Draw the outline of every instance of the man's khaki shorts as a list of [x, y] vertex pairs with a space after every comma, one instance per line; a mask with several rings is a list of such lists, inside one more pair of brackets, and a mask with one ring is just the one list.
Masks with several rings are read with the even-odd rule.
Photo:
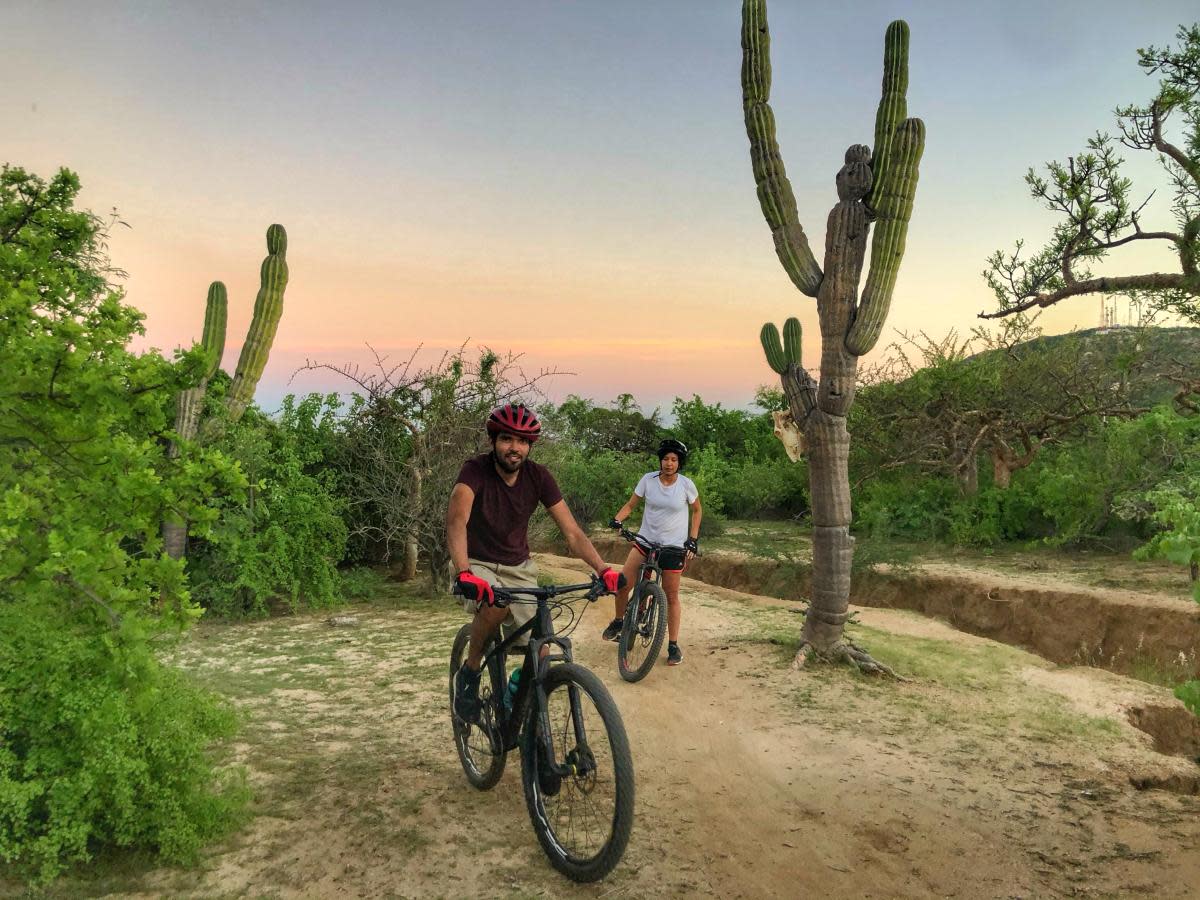
[[[472, 573], [494, 586], [507, 587], [538, 587], [538, 570], [533, 561], [528, 559], [517, 565], [506, 565], [469, 559], [469, 568]], [[536, 604], [531, 596], [526, 602], [512, 602], [508, 607], [508, 614], [502, 623], [504, 636], [507, 638], [512, 632], [532, 619], [536, 613]], [[470, 616], [475, 614], [481, 601], [464, 598], [464, 609]], [[526, 646], [528, 634], [522, 636], [514, 646], [522, 647]]]

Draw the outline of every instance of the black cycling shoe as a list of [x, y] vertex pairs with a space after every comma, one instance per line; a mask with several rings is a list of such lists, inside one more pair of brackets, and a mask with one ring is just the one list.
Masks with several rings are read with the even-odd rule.
[[669, 642], [667, 664], [670, 666], [675, 666], [681, 664], [683, 658], [681, 650], [676, 642]]
[[455, 679], [455, 687], [454, 710], [456, 716], [462, 721], [473, 724], [478, 722], [481, 710], [481, 706], [478, 693], [481, 672], [472, 670], [464, 663], [457, 672]]
[[603, 640], [616, 642], [619, 638], [623, 625], [623, 619], [619, 618], [614, 618], [602, 632], [602, 638]]

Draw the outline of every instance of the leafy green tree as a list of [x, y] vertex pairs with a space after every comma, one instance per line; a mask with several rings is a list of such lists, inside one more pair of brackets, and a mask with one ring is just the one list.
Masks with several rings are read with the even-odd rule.
[[0, 855], [43, 881], [103, 845], [148, 847], [184, 860], [227, 825], [239, 793], [219, 784], [205, 748], [233, 722], [214, 701], [156, 662], [151, 643], [176, 633], [201, 612], [188, 595], [181, 563], [165, 556], [158, 527], [166, 513], [189, 517], [203, 534], [214, 519], [209, 500], [217, 491], [235, 495], [246, 483], [234, 464], [216, 452], [188, 452], [171, 461], [165, 453], [176, 394], [194, 384], [203, 368], [201, 353], [186, 353], [174, 363], [153, 352], [136, 354], [127, 345], [142, 329], [142, 314], [123, 303], [104, 253], [107, 222], [74, 206], [80, 182], [66, 169], [47, 181], [8, 165], [0, 171]]
[[[1122, 161], [1111, 135], [1100, 133], [1088, 140], [1086, 150], [1064, 162], [1050, 162], [1045, 176], [1030, 168], [1025, 180], [1033, 197], [1062, 218], [1044, 248], [1029, 256], [1019, 241], [1011, 254], [999, 250], [989, 258], [984, 274], [1001, 305], [998, 311], [980, 314], [985, 318], [1006, 316], [1088, 294], [1127, 295], [1153, 309], [1165, 310], [1200, 323], [1200, 95], [1200, 24], [1178, 30], [1179, 49], [1150, 47], [1138, 51], [1140, 68], [1161, 78], [1155, 96], [1144, 106], [1130, 105], [1116, 109], [1121, 143], [1133, 150], [1156, 154], [1173, 190], [1172, 214], [1176, 228], [1147, 229], [1142, 221], [1147, 199], [1139, 202], [1132, 197], [1132, 182], [1122, 175]], [[1097, 276], [1090, 267], [1108, 258], [1111, 252], [1127, 245], [1147, 242], [1168, 248], [1178, 259], [1179, 272]], [[1174, 125], [1182, 140], [1171, 136]]]
[[976, 328], [971, 338], [960, 340], [954, 332], [939, 341], [922, 334], [895, 345], [891, 377], [863, 387], [855, 419], [866, 454], [875, 456], [875, 471], [906, 467], [953, 477], [965, 496], [979, 491], [979, 462], [990, 460], [993, 485], [1007, 490], [1014, 473], [1029, 466], [1044, 448], [1095, 429], [1102, 420], [1134, 417], [1147, 411], [1133, 403], [1134, 390], [1146, 358], [1146, 335], [1138, 330], [1107, 336], [1102, 348], [1078, 334], [1043, 340], [1032, 321], [1020, 316], [1004, 322], [996, 332]]
[[548, 404], [540, 413], [550, 436], [573, 443], [588, 451], [612, 451], [622, 453], [649, 453], [654, 451], [662, 431], [658, 409], [647, 417], [629, 393], [618, 396], [608, 407], [598, 406], [593, 401], [571, 394], [557, 408]]
[[[244, 493], [220, 500], [221, 514], [204, 539], [194, 542], [188, 563], [193, 595], [207, 608], [225, 616], [268, 615], [273, 601], [282, 601], [291, 610], [333, 605], [341, 599], [341, 580], [336, 568], [346, 552], [347, 530], [341, 514], [344, 504], [331, 462], [336, 448], [338, 397], [311, 394], [297, 402], [292, 395], [285, 397], [278, 417], [268, 417], [251, 405], [237, 422], [229, 424], [218, 447], [237, 463], [249, 482]], [[222, 399], [218, 389], [210, 399], [215, 403]]]
[[781, 457], [782, 453], [772, 431], [772, 425], [769, 414], [754, 414], [741, 410], [723, 408], [721, 403], [706, 404], [697, 394], [690, 399], [676, 398], [671, 409], [676, 425], [669, 431], [678, 439], [684, 442], [693, 452], [709, 448], [728, 457], [746, 457], [757, 460]]

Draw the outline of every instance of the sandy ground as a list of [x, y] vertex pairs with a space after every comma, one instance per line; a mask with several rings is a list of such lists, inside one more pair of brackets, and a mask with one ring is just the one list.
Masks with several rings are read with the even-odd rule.
[[[233, 632], [207, 633], [191, 651], [195, 670], [219, 680], [222, 666], [315, 677], [240, 700], [254, 726], [240, 751], [258, 796], [255, 820], [195, 870], [153, 869], [101, 883], [79, 878], [62, 883], [63, 896], [328, 897], [945, 897], [1195, 897], [1200, 880], [1200, 795], [1134, 788], [1130, 779], [1154, 773], [1195, 788], [1196, 763], [1152, 751], [1150, 738], [1125, 723], [1129, 706], [1166, 699], [1166, 691], [1094, 669], [1053, 667], [1034, 657], [907, 612], [866, 608], [857, 614], [866, 631], [926, 657], [968, 658], [1002, 673], [1003, 697], [975, 685], [971, 662], [952, 676], [915, 676], [903, 684], [868, 680], [844, 670], [789, 671], [787, 638], [753, 638], [753, 634], [796, 632], [801, 622], [789, 605], [684, 579], [684, 665], [669, 669], [662, 660], [643, 682], [628, 686], [615, 673], [615, 646], [597, 638], [611, 614], [611, 598], [588, 610], [574, 636], [577, 659], [601, 676], [618, 702], [630, 736], [637, 779], [636, 821], [629, 849], [617, 870], [599, 885], [575, 886], [551, 871], [535, 841], [522, 800], [516, 753], [496, 789], [480, 794], [465, 782], [452, 745], [445, 698], [445, 657], [459, 617], [404, 608], [357, 610], [358, 628], [332, 629], [315, 618], [237, 627], [238, 652], [205, 662], [217, 645], [232, 647]], [[582, 569], [572, 560], [542, 556], [541, 567], [567, 581]], [[1106, 727], [1076, 732], [1054, 724], [1075, 715], [1101, 717]], [[319, 640], [339, 642], [326, 658], [304, 662], [302, 650]], [[1027, 722], [1041, 708], [1059, 710], [1045, 728]]]

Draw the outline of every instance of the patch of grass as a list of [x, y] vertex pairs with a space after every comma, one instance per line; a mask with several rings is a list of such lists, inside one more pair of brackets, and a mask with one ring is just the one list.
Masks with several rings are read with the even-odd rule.
[[[935, 639], [896, 634], [856, 624], [848, 627], [847, 636], [908, 679], [905, 683], [865, 676], [846, 666], [814, 666], [790, 695], [799, 708], [821, 712], [828, 721], [857, 721], [854, 730], [868, 733], [951, 734], [961, 749], [998, 740], [1011, 741], [1110, 743], [1121, 736], [1120, 725], [1114, 720], [1080, 714], [1062, 697], [1027, 684], [1019, 678], [1020, 668], [1043, 663], [1021, 650], [991, 643], [968, 646]], [[744, 605], [722, 607], [733, 612], [743, 627], [730, 641], [769, 645], [773, 665], [785, 665], [798, 649], [802, 618], [786, 608], [767, 608]]]
[[1134, 657], [1130, 664], [1129, 671], [1130, 676], [1145, 682], [1166, 687], [1173, 688], [1181, 681], [1188, 679], [1195, 670], [1195, 660], [1181, 659], [1177, 665], [1165, 665], [1159, 661], [1139, 654]]
[[719, 536], [705, 537], [703, 550], [731, 551], [754, 557], [777, 560], [797, 561], [811, 559], [811, 536], [808, 529], [791, 520], [756, 521], [750, 520], [731, 520], [725, 524]]

